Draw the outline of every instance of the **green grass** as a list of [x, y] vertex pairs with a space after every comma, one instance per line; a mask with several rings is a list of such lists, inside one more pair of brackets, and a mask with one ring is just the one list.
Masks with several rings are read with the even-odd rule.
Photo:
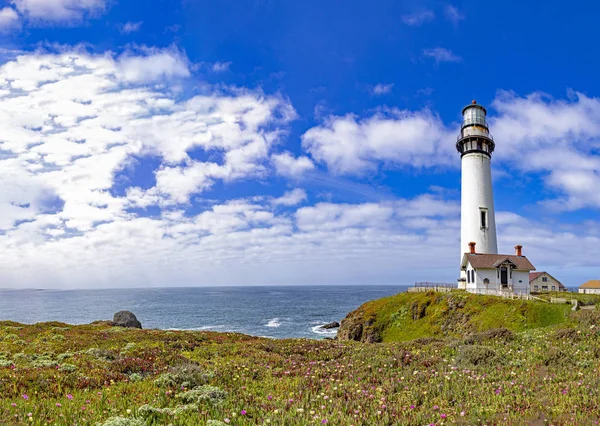
[[[148, 425], [347, 425], [437, 424], [481, 425], [508, 424], [588, 425], [600, 421], [600, 312], [579, 312], [565, 319], [565, 306], [505, 301], [456, 293], [466, 299], [452, 299], [435, 294], [400, 295], [368, 303], [360, 312], [389, 325], [392, 317], [398, 324], [388, 327], [386, 338], [428, 337], [429, 332], [443, 337], [437, 340], [367, 344], [356, 342], [292, 339], [276, 340], [226, 333], [115, 329], [104, 324], [73, 326], [57, 323], [27, 325], [0, 321], [0, 424], [137, 426]], [[457, 312], [470, 315], [465, 324], [472, 323], [474, 329], [506, 325], [518, 332], [481, 333], [465, 338], [445, 320], [458, 317]], [[414, 301], [415, 311], [427, 305], [422, 319], [406, 319]], [[451, 307], [460, 300], [465, 302], [462, 308]]]
[[516, 332], [568, 322], [572, 306], [567, 304], [553, 304], [537, 301], [527, 301], [503, 299], [498, 297], [475, 295], [457, 291], [447, 293], [430, 292], [426, 293], [403, 293], [366, 303], [349, 315], [343, 328], [347, 328], [349, 323], [363, 323], [365, 329], [376, 331], [384, 342], [405, 341], [425, 337], [456, 337], [471, 332], [483, 331], [492, 328], [504, 327]]

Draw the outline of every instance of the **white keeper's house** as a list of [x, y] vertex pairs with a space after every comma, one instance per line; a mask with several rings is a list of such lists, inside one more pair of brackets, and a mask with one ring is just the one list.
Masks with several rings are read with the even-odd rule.
[[470, 292], [474, 293], [489, 294], [500, 292], [530, 294], [529, 276], [530, 272], [535, 270], [535, 268], [526, 256], [522, 256], [522, 246], [515, 246], [516, 252], [514, 255], [476, 253], [476, 243], [471, 243], [471, 252], [463, 254], [463, 259], [461, 265], [461, 269], [466, 275], [465, 289]]
[[461, 156], [461, 219], [460, 276], [458, 280], [458, 287], [474, 293], [489, 294], [498, 294], [513, 293], [530, 294], [529, 273], [536, 269], [522, 253], [522, 245], [515, 246], [516, 253], [512, 255], [498, 254], [493, 191], [492, 190], [491, 159], [496, 145], [490, 133], [486, 118], [487, 112], [485, 108], [474, 101], [462, 109], [463, 121], [455, 147]]

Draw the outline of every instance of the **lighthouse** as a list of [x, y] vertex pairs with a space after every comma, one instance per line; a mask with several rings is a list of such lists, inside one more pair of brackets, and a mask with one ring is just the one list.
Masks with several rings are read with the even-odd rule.
[[[476, 250], [476, 253], [487, 254], [497, 254], [497, 246], [496, 229], [491, 171], [491, 157], [495, 147], [486, 119], [487, 112], [484, 107], [473, 102], [462, 109], [463, 122], [457, 140], [456, 147], [461, 156], [461, 231], [460, 254], [462, 260], [464, 254]], [[461, 277], [458, 284], [466, 282], [465, 271], [461, 269]]]

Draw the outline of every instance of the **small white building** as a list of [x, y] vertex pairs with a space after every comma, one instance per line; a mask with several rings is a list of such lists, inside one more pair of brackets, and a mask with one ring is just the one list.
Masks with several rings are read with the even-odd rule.
[[523, 294], [530, 294], [529, 273], [536, 269], [527, 258], [521, 253], [522, 246], [515, 246], [516, 254], [512, 255], [500, 254], [488, 254], [476, 253], [475, 248], [475, 243], [470, 243], [470, 253], [464, 253], [461, 268], [467, 278], [462, 284], [467, 291], [472, 293], [487, 294], [496, 294], [500, 292]]
[[580, 286], [579, 289], [579, 293], [590, 294], [600, 294], [600, 280], [590, 280]]
[[556, 292], [566, 292], [567, 290], [565, 286], [559, 281], [547, 272], [543, 271], [544, 272], [534, 272], [529, 274], [530, 290], [531, 293]]

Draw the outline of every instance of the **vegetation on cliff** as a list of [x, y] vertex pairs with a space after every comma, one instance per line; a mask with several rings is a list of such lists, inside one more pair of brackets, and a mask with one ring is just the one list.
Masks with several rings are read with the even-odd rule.
[[[465, 337], [450, 337], [377, 344], [324, 340], [274, 340], [227, 333], [125, 329], [104, 323], [76, 326], [59, 323], [28, 325], [0, 321], [0, 424], [136, 426], [149, 425], [302, 425], [489, 424], [593, 424], [600, 419], [600, 316], [597, 311], [576, 313], [560, 325], [534, 329], [515, 321], [513, 330], [497, 329], [472, 333]], [[528, 314], [537, 325], [564, 321], [555, 311], [541, 311]], [[423, 294], [415, 298], [424, 303], [433, 296]]]
[[444, 337], [458, 337], [494, 328], [505, 328], [516, 332], [563, 323], [570, 322], [571, 304], [552, 304], [539, 301], [530, 301], [503, 299], [498, 297], [477, 295], [458, 291], [443, 293], [433, 291], [425, 293], [402, 293], [389, 297], [367, 302], [351, 313], [342, 321], [338, 336], [339, 340], [353, 340], [367, 342], [378, 342], [405, 341], [421, 338]]

